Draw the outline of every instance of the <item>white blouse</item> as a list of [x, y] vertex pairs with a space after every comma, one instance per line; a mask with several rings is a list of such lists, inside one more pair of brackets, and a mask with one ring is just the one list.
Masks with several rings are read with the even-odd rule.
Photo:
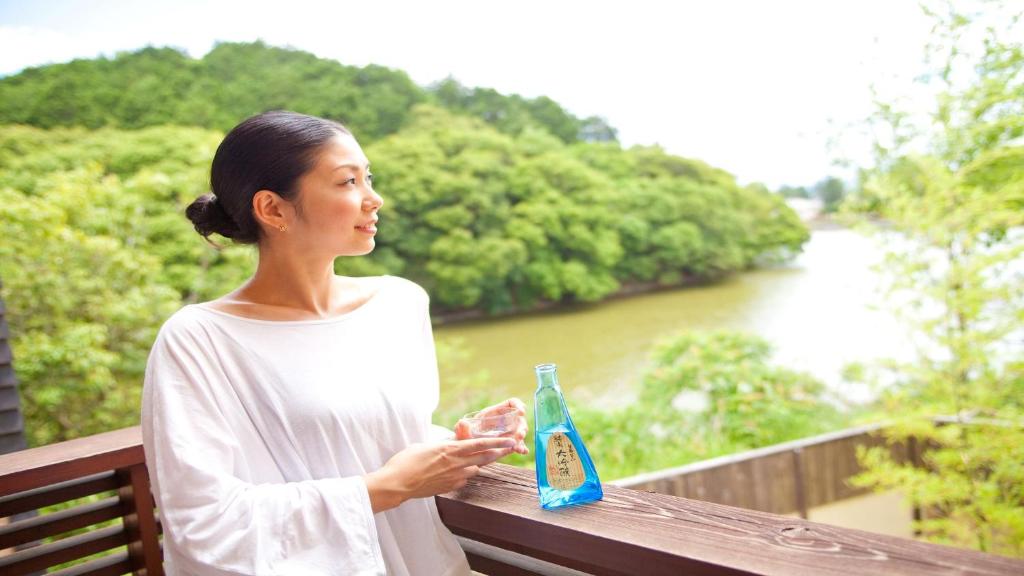
[[362, 476], [383, 466], [391, 456], [413, 443], [437, 438], [430, 419], [439, 397], [437, 366], [425, 290], [407, 280], [385, 275], [372, 299], [347, 314], [322, 320], [274, 321], [242, 318], [201, 304], [185, 306], [164, 323], [149, 356], [143, 393], [142, 426], [145, 455], [164, 532], [164, 565], [168, 575], [316, 575], [387, 574], [392, 576], [469, 575], [465, 553], [439, 518], [433, 498], [413, 499], [374, 516]]

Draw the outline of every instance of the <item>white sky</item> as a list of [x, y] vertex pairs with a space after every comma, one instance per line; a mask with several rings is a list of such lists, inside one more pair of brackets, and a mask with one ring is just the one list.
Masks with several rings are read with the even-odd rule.
[[[451, 75], [464, 84], [529, 96], [548, 95], [578, 116], [601, 115], [617, 128], [623, 145], [659, 143], [672, 153], [701, 159], [736, 174], [741, 182], [762, 181], [770, 186], [810, 184], [829, 174], [847, 175], [830, 164], [836, 154], [864, 158], [865, 144], [847, 126], [870, 112], [870, 82], [908, 81], [919, 72], [929, 25], [912, 0], [810, 1], [668, 1], [591, 2], [518, 0], [511, 2], [421, 0], [409, 1], [316, 2], [309, 0], [248, 1], [0, 0], [0, 76], [31, 66], [136, 49], [148, 44], [181, 47], [197, 58], [208, 52], [215, 40], [246, 41], [261, 39], [271, 44], [293, 46], [352, 66], [373, 63], [404, 70], [421, 86]], [[840, 148], [829, 151], [830, 135], [842, 141]]]

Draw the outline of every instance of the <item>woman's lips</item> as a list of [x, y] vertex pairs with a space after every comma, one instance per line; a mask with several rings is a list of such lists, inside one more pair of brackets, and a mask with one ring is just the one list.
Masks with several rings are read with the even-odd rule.
[[375, 234], [377, 231], [377, 229], [374, 222], [368, 225], [356, 227], [356, 229], [369, 234]]

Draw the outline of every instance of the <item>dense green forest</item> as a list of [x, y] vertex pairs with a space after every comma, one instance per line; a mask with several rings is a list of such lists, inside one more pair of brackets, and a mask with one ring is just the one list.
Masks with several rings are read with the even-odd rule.
[[225, 132], [248, 116], [271, 109], [287, 109], [338, 120], [346, 124], [365, 144], [398, 131], [410, 121], [414, 104], [433, 103], [456, 112], [481, 118], [504, 133], [517, 134], [529, 126], [540, 126], [564, 142], [615, 140], [615, 130], [599, 117], [577, 118], [548, 97], [529, 99], [516, 95], [503, 95], [490, 88], [467, 88], [450, 78], [425, 89], [418, 86], [403, 72], [371, 64], [363, 68], [349, 66], [305, 52], [257, 43], [220, 43], [201, 59], [194, 59], [176, 49], [150, 47], [111, 58], [100, 58], [32, 68], [0, 80], [0, 124], [26, 124], [46, 128], [61, 126], [138, 128], [169, 124], [207, 127]]
[[242, 283], [252, 272], [256, 255], [251, 247], [212, 248], [197, 235], [182, 214], [185, 206], [208, 189], [209, 163], [225, 129], [251, 113], [282, 107], [339, 119], [351, 125], [374, 165], [378, 191], [386, 198], [376, 250], [368, 257], [337, 260], [340, 274], [398, 274], [419, 282], [430, 292], [435, 313], [508, 313], [563, 303], [599, 300], [633, 285], [666, 286], [716, 277], [797, 252], [809, 234], [782, 199], [759, 186], [741, 187], [730, 174], [699, 161], [673, 156], [654, 146], [623, 149], [597, 121], [576, 119], [551, 100], [502, 96], [491, 90], [463, 88], [450, 79], [427, 91], [416, 86], [402, 73], [378, 67], [354, 68], [307, 54], [258, 44], [221, 44], [201, 60], [193, 60], [175, 50], [148, 48], [111, 59], [85, 60], [27, 70], [0, 82], [0, 211], [5, 228], [0, 263], [31, 444], [38, 445], [130, 424], [136, 420], [138, 386], [149, 345], [162, 321], [181, 304], [217, 297]]

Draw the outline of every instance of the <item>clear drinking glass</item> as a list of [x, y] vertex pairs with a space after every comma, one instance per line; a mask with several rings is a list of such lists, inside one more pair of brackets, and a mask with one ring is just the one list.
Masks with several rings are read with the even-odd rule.
[[512, 435], [517, 431], [518, 413], [515, 407], [506, 406], [472, 412], [459, 419], [467, 424], [470, 435], [475, 438], [496, 437]]

